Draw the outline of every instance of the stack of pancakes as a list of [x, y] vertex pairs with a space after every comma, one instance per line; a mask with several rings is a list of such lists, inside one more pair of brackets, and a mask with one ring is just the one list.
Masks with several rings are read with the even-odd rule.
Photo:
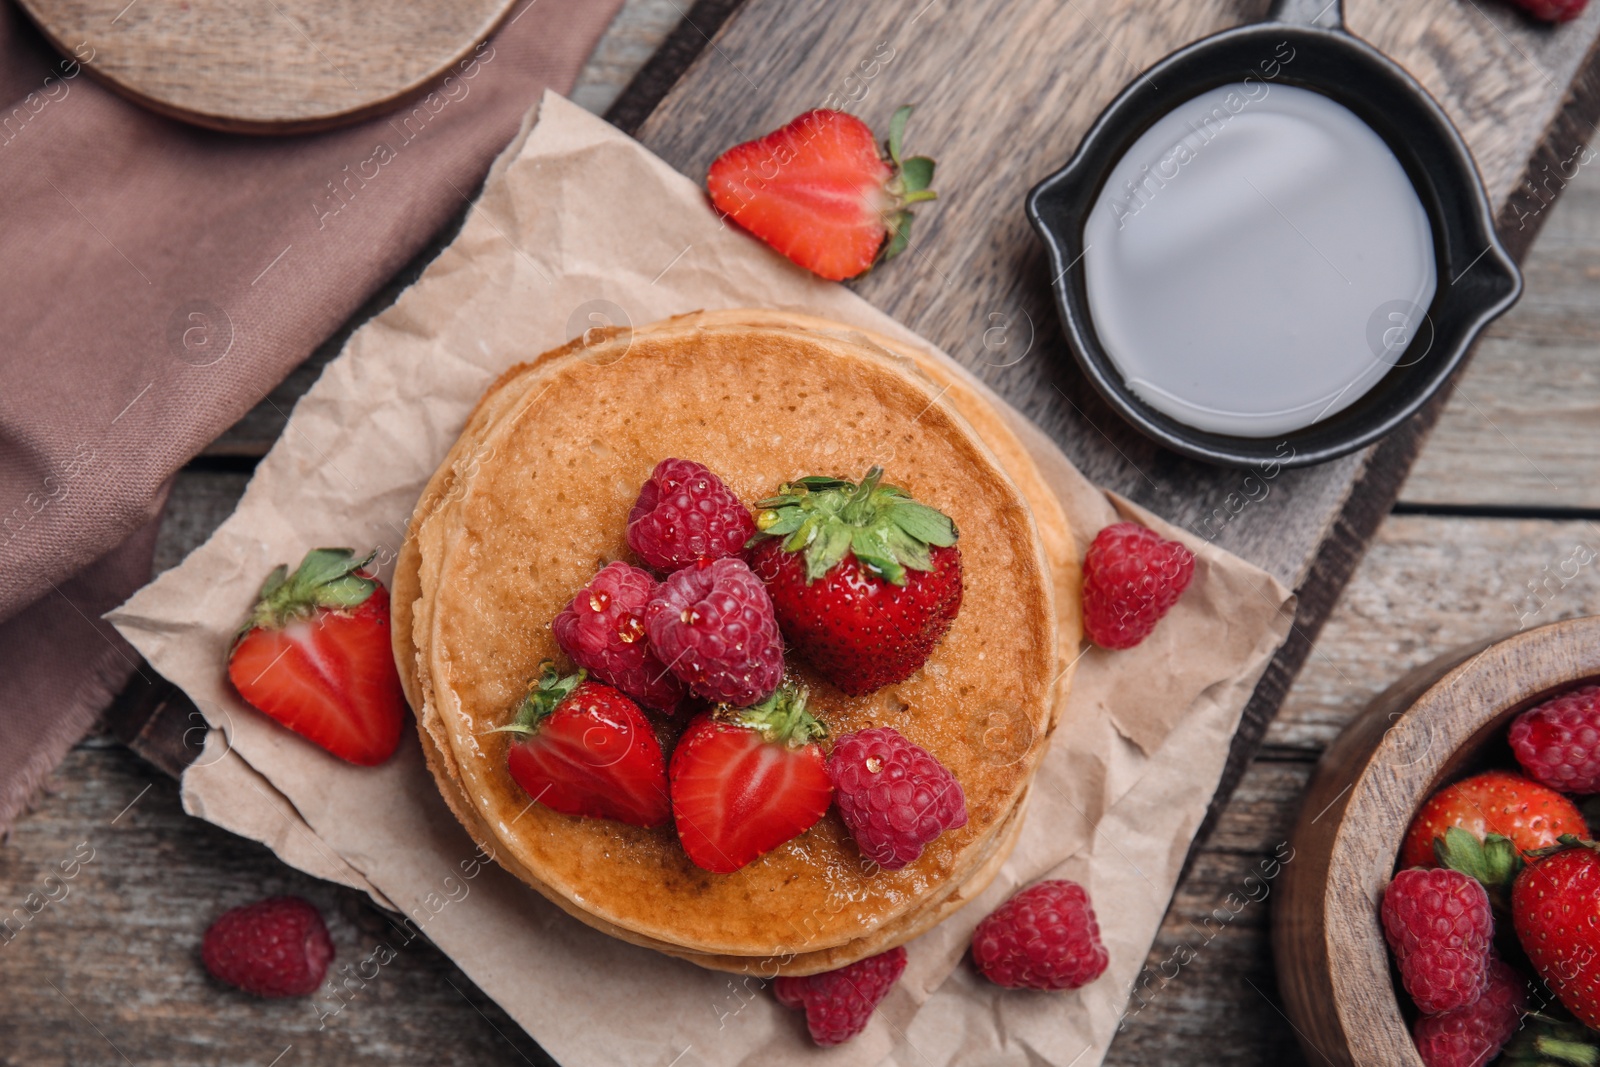
[[[483, 397], [417, 507], [394, 577], [394, 647], [430, 768], [446, 801], [467, 831], [505, 867], [573, 916], [615, 937], [721, 970], [798, 975], [832, 969], [898, 945], [931, 927], [987, 886], [1016, 841], [1032, 776], [1063, 704], [1080, 637], [1077, 559], [1061, 505], [997, 411], [961, 375], [924, 352], [835, 323], [789, 314], [742, 310], [686, 315], [638, 330], [599, 330], [505, 373]], [[854, 699], [827, 685], [791, 653], [790, 670], [811, 687], [811, 708], [834, 734], [891, 725], [949, 767], [965, 791], [969, 823], [942, 835], [903, 870], [881, 870], [864, 861], [837, 813], [733, 874], [712, 874], [689, 861], [670, 826], [654, 829], [563, 815], [531, 801], [506, 771], [507, 734], [490, 732], [507, 722], [545, 658], [572, 667], [555, 643], [550, 621], [605, 562], [630, 558], [624, 537], [628, 511], [656, 463], [671, 455], [703, 462], [749, 505], [805, 474], [858, 478], [875, 463], [918, 500], [951, 515], [960, 531], [965, 594], [960, 614], [923, 669], [906, 681]], [[653, 717], [668, 753], [687, 716]]]

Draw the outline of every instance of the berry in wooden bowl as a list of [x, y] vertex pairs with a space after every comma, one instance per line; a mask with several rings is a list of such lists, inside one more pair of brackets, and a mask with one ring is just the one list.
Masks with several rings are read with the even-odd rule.
[[[1600, 928], [1600, 853], [1578, 843], [1583, 821], [1560, 785], [1583, 778], [1591, 745], [1600, 744], [1600, 715], [1589, 728], [1571, 708], [1575, 696], [1600, 681], [1600, 616], [1560, 622], [1451, 653], [1406, 675], [1371, 704], [1326, 751], [1307, 789], [1273, 916], [1274, 953], [1285, 1007], [1311, 1059], [1334, 1064], [1380, 1064], [1401, 1067], [1482, 1067], [1489, 1063], [1542, 1062], [1536, 1044], [1600, 1044], [1600, 1034], [1583, 1027], [1582, 989], [1600, 981], [1600, 939], [1592, 952], [1555, 928], [1567, 907], [1586, 910]], [[1570, 894], [1541, 909], [1557, 890]]]

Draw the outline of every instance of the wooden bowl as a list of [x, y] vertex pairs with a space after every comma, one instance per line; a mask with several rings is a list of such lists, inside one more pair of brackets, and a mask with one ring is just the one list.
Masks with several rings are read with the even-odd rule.
[[1273, 911], [1273, 940], [1279, 988], [1309, 1062], [1378, 1067], [1422, 1067], [1399, 1002], [1379, 918], [1379, 902], [1392, 873], [1403, 836], [1418, 809], [1438, 787], [1486, 764], [1511, 758], [1503, 733], [1513, 716], [1557, 692], [1600, 679], [1600, 616], [1559, 622], [1451, 653], [1411, 672], [1377, 698], [1325, 752], [1307, 789]]

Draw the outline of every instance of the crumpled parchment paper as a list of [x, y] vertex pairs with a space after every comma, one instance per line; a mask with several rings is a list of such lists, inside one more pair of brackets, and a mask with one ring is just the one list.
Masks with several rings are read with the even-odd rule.
[[[757, 978], [715, 973], [607, 938], [568, 917], [482, 856], [443, 805], [412, 733], [387, 765], [367, 770], [340, 762], [246, 706], [226, 682], [224, 652], [266, 572], [318, 545], [375, 546], [390, 567], [417, 497], [483, 390], [504, 369], [600, 324], [644, 323], [699, 308], [754, 306], [807, 311], [928, 346], [844, 288], [809, 276], [717, 218], [699, 188], [618, 130], [548, 93], [494, 168], [460, 235], [394, 305], [359, 330], [302, 401], [233, 514], [207, 543], [108, 616], [158, 671], [185, 689], [216, 729], [182, 783], [187, 811], [265, 843], [292, 866], [368, 891], [378, 903], [403, 913], [558, 1059], [566, 1065], [1003, 1064], [1092, 1067], [1108, 1047], [1218, 779], [1244, 704], [1292, 621], [1292, 596], [1268, 574], [1089, 484], [1038, 429], [1001, 403], [1063, 501], [1082, 548], [1102, 525], [1129, 516], [1189, 545], [1199, 556], [1194, 584], [1150, 640], [1130, 652], [1085, 651], [1067, 707], [1036, 781], [1020, 843], [994, 884], [972, 904], [909, 946], [909, 970], [861, 1037], [829, 1052], [811, 1048], [799, 1013], [780, 1008]], [[1080, 880], [1094, 899], [1112, 965], [1101, 980], [1067, 995], [1000, 990], [961, 961], [974, 924], [1018, 887], [1049, 875]]]

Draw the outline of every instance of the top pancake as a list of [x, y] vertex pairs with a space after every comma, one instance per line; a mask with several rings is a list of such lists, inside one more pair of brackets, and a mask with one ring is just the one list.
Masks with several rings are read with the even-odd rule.
[[[475, 806], [469, 829], [484, 835], [534, 887], [619, 930], [698, 952], [763, 957], [841, 946], [941, 895], [988, 857], [990, 837], [1017, 804], [1048, 737], [1060, 658], [1052, 581], [1029, 508], [994, 456], [933, 385], [906, 360], [856, 336], [719, 313], [575, 343], [507, 373], [488, 393], [421, 501], [396, 577], [396, 646], [409, 693], [456, 804]], [[967, 793], [969, 825], [944, 835], [902, 871], [866, 870], [843, 824], [831, 813], [810, 831], [732, 875], [711, 875], [688, 862], [672, 831], [564, 816], [531, 802], [505, 771], [506, 736], [487, 732], [506, 722], [543, 658], [563, 660], [549, 622], [600, 565], [628, 555], [624, 539], [627, 511], [656, 462], [672, 454], [697, 459], [715, 471], [749, 504], [805, 473], [858, 477], [876, 461], [891, 481], [951, 515], [960, 529], [966, 595], [961, 613], [925, 668], [905, 683], [852, 699], [810, 676], [813, 708], [835, 733], [891, 724], [949, 766]], [[681, 722], [662, 727], [668, 744]]]

